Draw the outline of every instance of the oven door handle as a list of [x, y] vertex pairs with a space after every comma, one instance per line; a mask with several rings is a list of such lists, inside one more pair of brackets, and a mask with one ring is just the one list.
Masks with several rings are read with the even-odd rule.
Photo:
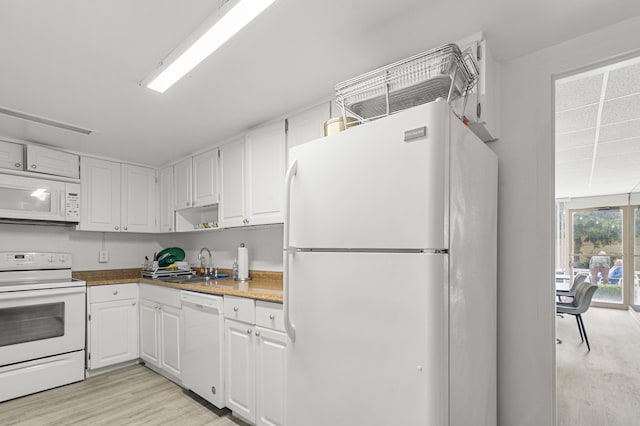
[[0, 301], [25, 299], [37, 297], [40, 298], [63, 295], [82, 294], [86, 293], [86, 287], [70, 287], [66, 288], [47, 289], [33, 290], [17, 291], [0, 293]]

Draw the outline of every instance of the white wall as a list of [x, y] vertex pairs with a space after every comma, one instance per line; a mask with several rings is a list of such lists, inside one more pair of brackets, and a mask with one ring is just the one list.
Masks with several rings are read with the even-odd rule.
[[640, 21], [639, 17], [502, 64], [501, 85], [501, 140], [489, 145], [499, 155], [498, 318], [498, 369], [499, 425], [504, 426], [539, 426], [555, 424], [555, 331], [553, 261], [554, 152], [552, 122], [552, 77], [637, 49], [640, 36]]
[[[0, 224], [0, 251], [37, 251], [68, 252], [73, 254], [73, 270], [115, 269], [139, 267], [144, 260], [144, 255], [148, 253], [152, 254], [161, 248], [156, 239], [156, 235], [144, 234], [86, 232], [77, 231], [66, 227]], [[104, 248], [109, 251], [110, 259], [109, 263], [98, 263], [99, 250]]]
[[241, 229], [232, 229], [160, 235], [158, 240], [164, 248], [175, 245], [184, 249], [186, 253], [186, 260], [195, 265], [199, 265], [197, 255], [204, 246], [212, 252], [214, 266], [230, 269], [237, 256], [237, 249], [240, 243], [244, 243], [248, 250], [249, 256], [249, 270], [282, 271], [282, 253], [283, 225], [275, 225], [268, 227], [261, 227]]
[[[86, 270], [136, 268], [142, 265], [145, 255], [150, 257], [155, 253], [166, 247], [177, 246], [186, 250], [187, 260], [197, 264], [197, 254], [202, 247], [211, 249], [214, 259], [214, 265], [230, 269], [237, 254], [237, 248], [243, 241], [249, 250], [249, 268], [256, 270], [282, 271], [282, 225], [271, 227], [169, 234], [148, 234], [112, 233], [77, 231], [64, 227], [0, 224], [0, 251], [38, 251], [69, 252], [73, 254], [73, 270]], [[101, 249], [108, 249], [110, 258], [109, 263], [98, 263], [98, 256]]]

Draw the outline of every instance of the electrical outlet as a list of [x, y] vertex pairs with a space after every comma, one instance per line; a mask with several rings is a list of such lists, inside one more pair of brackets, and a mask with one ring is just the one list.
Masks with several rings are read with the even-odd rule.
[[99, 263], [107, 263], [109, 260], [109, 254], [108, 250], [100, 250], [99, 253]]

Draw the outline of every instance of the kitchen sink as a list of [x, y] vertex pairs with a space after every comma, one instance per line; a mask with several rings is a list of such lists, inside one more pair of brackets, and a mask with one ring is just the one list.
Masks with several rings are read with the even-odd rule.
[[211, 282], [211, 283], [222, 280], [227, 280], [229, 277], [221, 277], [213, 278], [215, 277], [193, 276], [183, 277], [169, 277], [159, 279], [165, 282], [171, 282], [185, 284]]

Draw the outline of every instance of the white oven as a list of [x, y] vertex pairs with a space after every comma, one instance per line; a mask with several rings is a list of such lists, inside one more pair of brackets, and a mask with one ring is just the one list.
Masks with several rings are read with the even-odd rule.
[[64, 182], [55, 180], [0, 174], [0, 219], [13, 219], [17, 221], [29, 221], [33, 220], [55, 222], [66, 222], [75, 223], [79, 222], [79, 197], [80, 185], [76, 183]]
[[14, 253], [0, 252], [0, 402], [9, 399], [84, 379], [84, 360], [86, 309], [86, 283], [71, 278], [71, 255], [62, 253]]

